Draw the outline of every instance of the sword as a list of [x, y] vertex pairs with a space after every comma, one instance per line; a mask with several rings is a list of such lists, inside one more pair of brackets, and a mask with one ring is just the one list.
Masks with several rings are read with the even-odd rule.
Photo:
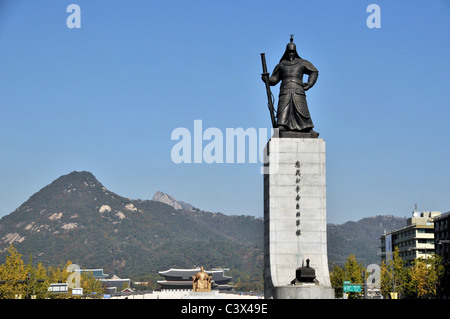
[[[272, 124], [273, 127], [275, 127], [275, 123], [276, 123], [275, 119], [273, 102], [272, 98], [272, 94], [270, 88], [269, 81], [268, 78], [265, 82], [266, 91], [268, 100], [268, 106], [270, 113]], [[267, 67], [265, 57], [265, 53], [261, 53], [261, 58], [263, 71], [262, 75], [269, 75], [269, 73], [267, 71]]]

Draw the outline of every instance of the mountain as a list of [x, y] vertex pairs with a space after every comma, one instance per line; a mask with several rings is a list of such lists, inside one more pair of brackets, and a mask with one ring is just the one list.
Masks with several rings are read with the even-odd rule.
[[170, 206], [171, 206], [177, 210], [183, 209], [186, 210], [196, 210], [196, 208], [190, 204], [186, 203], [182, 201], [178, 201], [172, 196], [168, 194], [159, 191], [154, 194], [152, 200], [164, 203]]
[[356, 222], [352, 221], [347, 222], [341, 225], [327, 224], [328, 255], [329, 263], [332, 264], [342, 265], [350, 254], [355, 255], [356, 259], [366, 265], [374, 263], [379, 264], [382, 258], [377, 255], [380, 250], [380, 238], [383, 233], [392, 231], [406, 226], [406, 218], [395, 217], [391, 215], [379, 215], [371, 217], [364, 218]]
[[[72, 172], [57, 179], [33, 195], [16, 210], [0, 219], [0, 264], [4, 262], [8, 246], [12, 243], [25, 259], [31, 254], [37, 262], [41, 262], [45, 265], [60, 265], [69, 260], [83, 268], [104, 268], [107, 274], [136, 279], [156, 275], [159, 271], [171, 268], [189, 268], [202, 265], [207, 269], [222, 267], [230, 268], [234, 279], [261, 280], [263, 265], [263, 219], [250, 216], [230, 216], [219, 213], [206, 212], [180, 201], [165, 193], [157, 192], [152, 200], [132, 200], [121, 196], [107, 189], [89, 172]], [[338, 225], [328, 224], [328, 257], [330, 265], [335, 264], [342, 265], [351, 253], [366, 265], [381, 262], [378, 256], [380, 237], [384, 231], [390, 231], [406, 226], [406, 219], [387, 215], [380, 215]]]
[[123, 277], [141, 277], [171, 268], [189, 268], [202, 265], [206, 268], [225, 267], [248, 273], [259, 273], [262, 267], [263, 220], [249, 216], [229, 216], [219, 213], [210, 213], [199, 210], [176, 209], [166, 204], [151, 200], [133, 200], [122, 197], [108, 190], [89, 172], [73, 172], [57, 179], [33, 195], [12, 213], [0, 219], [0, 263], [3, 263], [9, 244], [13, 244], [21, 254], [27, 257], [31, 253], [35, 260], [50, 265], [59, 265], [69, 260], [83, 268], [104, 268], [106, 273]]

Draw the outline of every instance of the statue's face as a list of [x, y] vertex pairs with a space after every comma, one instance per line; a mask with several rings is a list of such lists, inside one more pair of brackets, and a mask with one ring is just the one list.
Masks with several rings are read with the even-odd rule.
[[289, 52], [288, 50], [288, 56], [290, 61], [293, 61], [295, 57], [295, 52], [294, 50], [290, 50]]

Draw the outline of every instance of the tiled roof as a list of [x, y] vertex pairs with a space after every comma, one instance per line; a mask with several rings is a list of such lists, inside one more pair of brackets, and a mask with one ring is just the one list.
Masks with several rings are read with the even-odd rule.
[[[170, 278], [181, 278], [185, 277], [189, 279], [196, 275], [200, 270], [200, 268], [192, 269], [175, 269], [171, 268], [171, 269], [164, 271], [160, 271], [159, 273], [160, 275], [166, 277], [167, 281], [171, 281]], [[228, 281], [232, 279], [231, 277], [225, 276], [224, 277], [223, 270], [214, 270], [212, 271], [204, 270], [207, 274], [212, 276], [212, 280], [216, 281]]]

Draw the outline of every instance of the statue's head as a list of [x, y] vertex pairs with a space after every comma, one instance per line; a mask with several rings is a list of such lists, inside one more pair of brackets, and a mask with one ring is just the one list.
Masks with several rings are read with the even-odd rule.
[[286, 50], [288, 57], [290, 61], [293, 61], [297, 54], [296, 47], [294, 43], [289, 43], [286, 48]]
[[286, 50], [283, 56], [280, 61], [285, 60], [293, 61], [296, 58], [300, 58], [297, 52], [295, 43], [293, 43], [293, 34], [291, 34], [290, 41], [287, 45], [286, 48]]

